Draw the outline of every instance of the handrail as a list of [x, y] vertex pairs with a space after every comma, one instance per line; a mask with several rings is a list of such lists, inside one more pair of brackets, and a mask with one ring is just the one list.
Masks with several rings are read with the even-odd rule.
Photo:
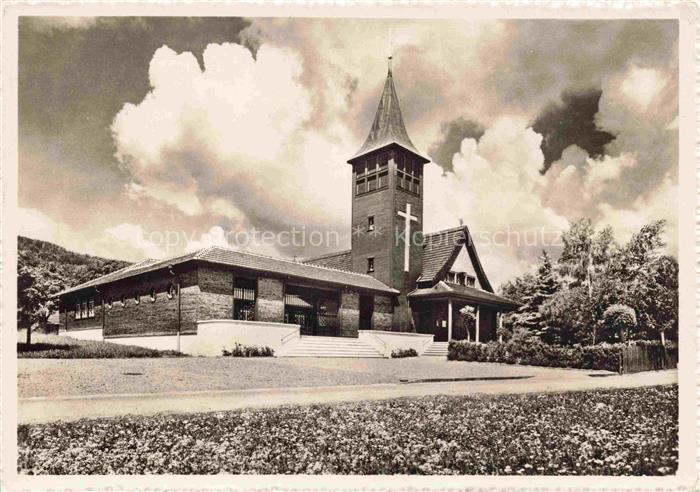
[[293, 337], [298, 335], [298, 332], [294, 331], [284, 336], [281, 340], [281, 344], [283, 345], [288, 342], [287, 341]]
[[384, 348], [386, 348], [386, 342], [382, 340], [379, 336], [373, 333], [371, 334], [381, 343]]

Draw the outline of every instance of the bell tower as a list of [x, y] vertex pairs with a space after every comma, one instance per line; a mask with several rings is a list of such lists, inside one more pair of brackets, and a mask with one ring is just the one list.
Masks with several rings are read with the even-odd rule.
[[405, 295], [415, 288], [416, 281], [422, 270], [423, 182], [423, 166], [430, 161], [420, 154], [408, 136], [402, 116], [393, 79], [390, 55], [387, 76], [376, 113], [369, 134], [361, 148], [348, 162], [353, 168], [351, 252], [353, 270], [368, 273], [387, 285], [400, 291], [398, 306], [394, 306], [393, 329], [397, 331], [410, 331], [412, 327], [411, 316]]

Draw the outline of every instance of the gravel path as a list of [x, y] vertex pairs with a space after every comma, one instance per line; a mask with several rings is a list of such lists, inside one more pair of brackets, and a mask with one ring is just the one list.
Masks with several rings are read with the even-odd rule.
[[548, 379], [566, 378], [579, 374], [610, 374], [603, 371], [584, 371], [498, 364], [449, 361], [441, 358], [369, 359], [261, 358], [242, 359], [237, 358], [187, 358], [142, 359], [18, 359], [18, 397], [154, 393], [248, 389], [361, 385], [389, 383], [428, 378], [489, 378], [535, 376]]

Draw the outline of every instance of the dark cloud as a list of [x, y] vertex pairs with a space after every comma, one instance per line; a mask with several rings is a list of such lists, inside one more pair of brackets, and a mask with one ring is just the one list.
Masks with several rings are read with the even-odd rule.
[[545, 159], [543, 172], [547, 171], [553, 162], [561, 158], [563, 150], [572, 145], [576, 145], [585, 150], [593, 157], [603, 156], [605, 145], [614, 139], [614, 135], [598, 129], [595, 123], [595, 116], [599, 108], [599, 103], [602, 92], [598, 89], [590, 89], [580, 92], [566, 92], [561, 95], [562, 103], [548, 105], [535, 119], [531, 128], [543, 136], [541, 147]]
[[485, 129], [480, 123], [460, 117], [452, 121], [441, 124], [441, 139], [433, 144], [427, 152], [433, 162], [437, 164], [447, 171], [452, 171], [452, 161], [454, 154], [460, 152], [462, 141], [466, 138], [478, 140], [483, 136]]
[[488, 80], [503, 102], [516, 108], [529, 109], [557, 100], [563, 88], [578, 92], [593, 87], [600, 87], [605, 77], [632, 63], [642, 66], [665, 65], [674, 49], [678, 36], [678, 22], [674, 20], [581, 20], [519, 20], [508, 24], [509, 47], [503, 60], [488, 76]]
[[[45, 206], [46, 196], [51, 197], [51, 213], [54, 217], [76, 225], [85, 221], [74, 210], [75, 205], [84, 210], [95, 205], [113, 203], [121, 193], [129, 177], [113, 157], [115, 148], [109, 128], [115, 115], [126, 102], [139, 103], [149, 90], [148, 67], [155, 50], [165, 44], [177, 51], [192, 51], [202, 64], [202, 52], [208, 43], [238, 42], [238, 35], [249, 23], [241, 18], [98, 18], [88, 25], [64, 23], [47, 23], [43, 18], [21, 17], [19, 24], [19, 158], [20, 162], [19, 205], [30, 208]], [[72, 186], [57, 187], [55, 179], [45, 179], [58, 174]]]

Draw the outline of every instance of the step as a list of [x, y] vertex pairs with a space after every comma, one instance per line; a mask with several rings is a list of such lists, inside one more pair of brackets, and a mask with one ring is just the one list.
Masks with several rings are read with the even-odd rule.
[[434, 342], [420, 355], [424, 356], [447, 357], [448, 353], [448, 342]]
[[331, 337], [319, 336], [310, 336], [301, 336], [298, 343], [290, 351], [281, 353], [281, 357], [313, 357], [356, 358], [383, 358], [382, 354], [366, 343], [356, 338]]

